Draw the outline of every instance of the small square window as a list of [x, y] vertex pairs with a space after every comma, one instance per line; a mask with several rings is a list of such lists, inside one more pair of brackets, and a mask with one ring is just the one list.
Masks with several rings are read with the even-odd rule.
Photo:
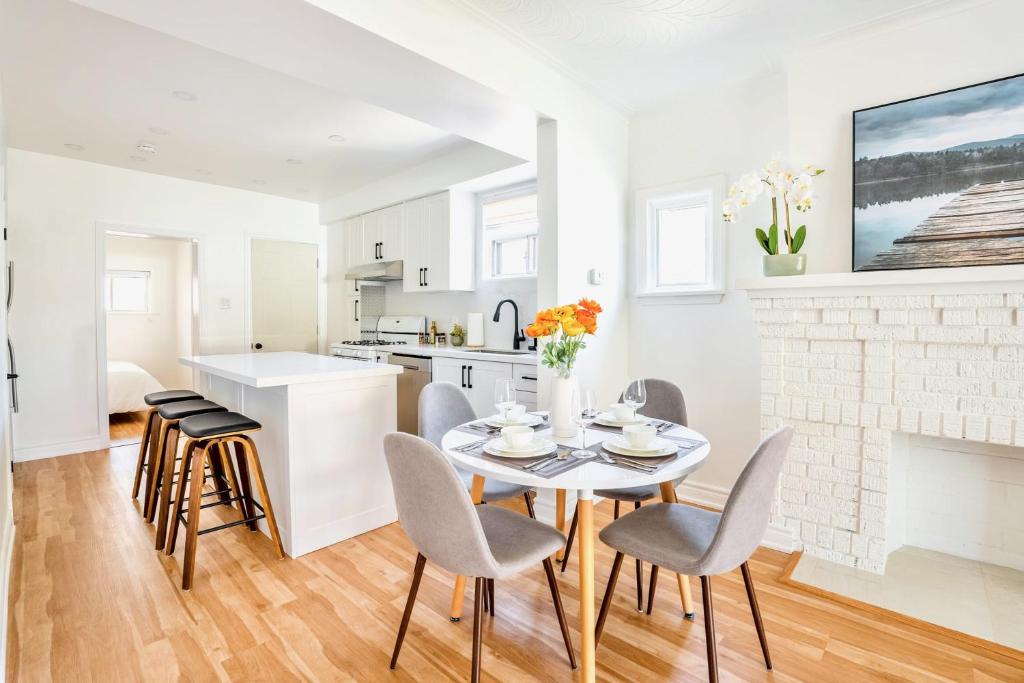
[[107, 271], [106, 276], [106, 311], [113, 312], [149, 313], [149, 271]]
[[724, 287], [724, 253], [718, 216], [714, 208], [723, 183], [722, 178], [711, 178], [639, 191], [636, 196], [637, 268], [637, 295], [688, 297], [688, 303], [706, 303], [720, 301]]
[[491, 279], [537, 276], [537, 240], [538, 224], [536, 187], [532, 184], [484, 195], [480, 201], [481, 230], [484, 253], [484, 277]]

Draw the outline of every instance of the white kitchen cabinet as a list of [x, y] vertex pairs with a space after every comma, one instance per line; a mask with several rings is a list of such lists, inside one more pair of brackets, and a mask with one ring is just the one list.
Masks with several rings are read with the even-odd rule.
[[441, 193], [406, 202], [404, 227], [405, 241], [404, 291], [473, 291], [475, 283], [475, 203], [472, 194], [446, 191]]
[[360, 324], [361, 308], [361, 303], [358, 295], [346, 297], [346, 304], [343, 312], [344, 316], [343, 335], [343, 339], [337, 341], [348, 340], [359, 340], [361, 332]]
[[403, 206], [399, 204], [367, 213], [362, 216], [362, 237], [361, 264], [367, 264], [382, 261], [402, 260], [404, 253], [403, 244], [404, 240], [403, 227]]
[[382, 237], [382, 211], [374, 211], [360, 216], [362, 224], [362, 246], [360, 251], [361, 255], [359, 263], [360, 265], [373, 263], [381, 260], [380, 255], [380, 248]]
[[[343, 238], [344, 260], [341, 276], [343, 277], [345, 272], [356, 266], [363, 264], [363, 223], [362, 216], [355, 216], [344, 221], [342, 229]], [[344, 290], [347, 295], [354, 296], [358, 294], [359, 281], [351, 280], [344, 280]]]
[[494, 396], [495, 384], [499, 379], [513, 379], [513, 364], [490, 361], [475, 361], [451, 358], [435, 357], [432, 362], [432, 381], [445, 381], [453, 383], [460, 387], [469, 399], [478, 417], [483, 417], [495, 414]]

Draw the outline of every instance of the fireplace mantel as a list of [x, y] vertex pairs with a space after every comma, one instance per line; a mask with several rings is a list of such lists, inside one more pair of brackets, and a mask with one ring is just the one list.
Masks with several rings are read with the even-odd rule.
[[853, 273], [830, 273], [771, 277], [741, 278], [736, 281], [736, 289], [747, 290], [751, 296], [763, 296], [769, 292], [773, 293], [793, 291], [793, 295], [815, 295], [819, 289], [822, 294], [845, 294], [852, 293], [871, 294], [872, 290], [901, 289], [912, 292], [944, 293], [948, 291], [986, 291], [994, 288], [1004, 292], [1024, 291], [1024, 265], [991, 266], [890, 271], [876, 271]]

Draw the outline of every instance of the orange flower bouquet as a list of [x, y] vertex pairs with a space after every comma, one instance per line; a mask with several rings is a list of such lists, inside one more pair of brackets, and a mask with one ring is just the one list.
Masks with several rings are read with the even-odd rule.
[[567, 378], [571, 376], [578, 352], [586, 347], [585, 336], [595, 334], [597, 327], [597, 315], [602, 312], [602, 308], [596, 301], [584, 298], [577, 303], [555, 307], [538, 313], [534, 322], [527, 327], [525, 331], [528, 336], [535, 338], [550, 337], [543, 349], [541, 359], [544, 365], [554, 370], [560, 377]]

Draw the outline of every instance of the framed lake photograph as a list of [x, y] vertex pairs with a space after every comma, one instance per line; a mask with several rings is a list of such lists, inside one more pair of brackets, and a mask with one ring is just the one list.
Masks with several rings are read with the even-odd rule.
[[853, 115], [853, 271], [1011, 264], [1024, 263], [1024, 74], [856, 111]]

